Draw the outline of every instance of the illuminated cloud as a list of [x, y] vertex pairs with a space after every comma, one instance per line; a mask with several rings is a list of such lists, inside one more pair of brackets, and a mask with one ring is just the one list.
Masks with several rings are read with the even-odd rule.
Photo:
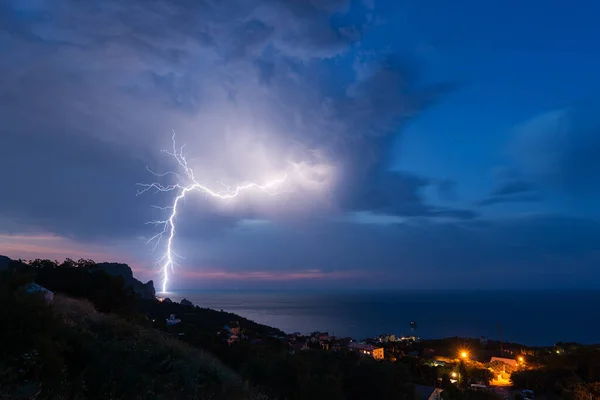
[[[0, 203], [4, 212], [25, 225], [36, 224], [54, 233], [81, 238], [145, 235], [143, 221], [151, 218], [149, 206], [162, 200], [133, 198], [134, 183], [152, 179], [143, 168], [147, 164], [157, 172], [174, 167], [158, 150], [168, 148], [172, 129], [178, 132], [178, 141], [184, 144], [198, 179], [207, 184], [270, 180], [282, 171], [291, 171], [297, 194], [276, 204], [249, 197], [232, 209], [188, 211], [208, 231], [259, 215], [275, 218], [305, 218], [307, 214], [370, 210], [401, 215], [431, 214], [454, 211], [434, 210], [424, 203], [410, 177], [387, 173], [388, 147], [401, 126], [453, 87], [446, 85], [420, 85], [401, 59], [388, 53], [385, 46], [368, 48], [360, 41], [362, 33], [372, 28], [363, 5], [342, 1], [293, 2], [276, 0], [220, 2], [202, 1], [108, 1], [93, 4], [68, 0], [27, 2], [9, 1], [0, 6], [5, 33], [0, 40], [7, 51], [0, 64], [0, 71], [6, 82], [0, 98], [4, 126], [8, 127], [0, 154], [3, 166], [14, 165], [20, 159], [29, 159], [16, 177], [7, 176], [9, 168], [3, 168], [3, 177], [19, 188]], [[22, 182], [42, 180], [43, 201]], [[364, 194], [372, 191], [401, 193], [374, 201]], [[333, 60], [347, 60], [349, 68], [339, 67]], [[76, 192], [85, 192], [85, 210]], [[459, 210], [457, 217], [469, 215]]]

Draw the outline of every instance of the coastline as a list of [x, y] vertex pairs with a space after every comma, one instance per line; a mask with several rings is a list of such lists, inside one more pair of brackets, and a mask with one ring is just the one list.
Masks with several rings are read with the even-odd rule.
[[276, 327], [286, 332], [298, 332], [327, 331], [336, 335], [354, 337], [358, 339], [375, 336], [384, 333], [393, 333], [400, 336], [409, 336], [415, 333], [410, 330], [409, 322], [415, 320], [418, 324], [417, 335], [425, 340], [443, 337], [485, 337], [491, 340], [499, 340], [498, 321], [501, 325], [502, 340], [534, 346], [551, 346], [560, 341], [573, 341], [584, 344], [594, 344], [600, 341], [583, 317], [593, 311], [593, 304], [600, 299], [600, 291], [524, 291], [516, 290], [487, 293], [482, 298], [477, 291], [345, 291], [306, 291], [248, 290], [188, 290], [169, 293], [171, 299], [177, 301], [186, 298], [198, 306], [231, 312], [267, 325]]

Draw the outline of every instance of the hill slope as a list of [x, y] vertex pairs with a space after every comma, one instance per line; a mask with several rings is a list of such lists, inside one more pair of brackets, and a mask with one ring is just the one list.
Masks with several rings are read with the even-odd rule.
[[96, 399], [255, 399], [261, 398], [244, 387], [242, 379], [210, 354], [189, 346], [175, 339], [169, 338], [153, 329], [130, 323], [116, 316], [97, 312], [89, 302], [56, 295], [52, 309], [25, 296], [4, 291], [1, 299], [0, 318], [14, 321], [0, 335], [0, 342], [13, 344], [10, 349], [6, 348], [0, 353], [0, 369], [8, 372], [0, 375], [0, 397], [4, 399], [38, 398], [67, 399], [73, 398]]

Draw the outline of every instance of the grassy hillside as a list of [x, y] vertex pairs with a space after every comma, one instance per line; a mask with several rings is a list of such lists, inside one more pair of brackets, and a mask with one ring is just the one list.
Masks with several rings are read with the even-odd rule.
[[168, 337], [157, 331], [128, 322], [114, 315], [100, 313], [87, 301], [74, 299], [61, 295], [56, 295], [53, 307], [46, 307], [41, 299], [3, 289], [0, 301], [0, 319], [11, 324], [4, 324], [0, 334], [2, 349], [0, 356], [0, 398], [5, 399], [84, 399], [257, 399], [261, 398], [243, 386], [242, 379], [212, 356], [205, 352]]

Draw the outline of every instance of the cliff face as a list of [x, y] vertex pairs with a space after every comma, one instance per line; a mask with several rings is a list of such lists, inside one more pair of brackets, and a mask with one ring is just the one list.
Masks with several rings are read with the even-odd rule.
[[123, 277], [125, 284], [132, 287], [136, 294], [145, 299], [155, 298], [155, 290], [152, 279], [146, 283], [143, 283], [135, 278], [133, 276], [132, 270], [127, 264], [117, 263], [98, 263], [92, 268], [101, 270], [112, 276], [119, 276]]

